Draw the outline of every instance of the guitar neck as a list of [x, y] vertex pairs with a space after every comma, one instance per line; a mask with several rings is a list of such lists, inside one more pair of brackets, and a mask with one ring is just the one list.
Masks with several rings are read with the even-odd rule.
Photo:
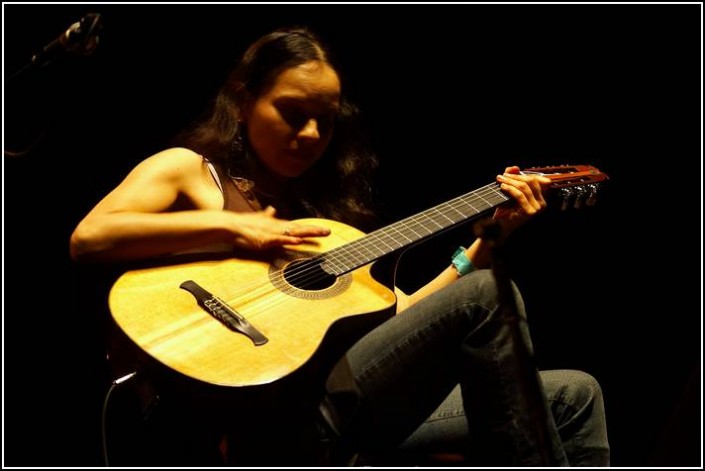
[[320, 255], [322, 260], [321, 268], [330, 274], [338, 276], [356, 269], [393, 252], [431, 237], [462, 223], [473, 219], [508, 201], [509, 197], [500, 190], [499, 184], [493, 183], [481, 188], [450, 200], [373, 232], [362, 238], [343, 245]]

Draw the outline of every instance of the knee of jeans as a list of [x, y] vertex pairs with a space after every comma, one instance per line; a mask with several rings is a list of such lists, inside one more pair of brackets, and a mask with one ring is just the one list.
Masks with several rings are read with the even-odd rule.
[[498, 292], [496, 282], [491, 270], [486, 270], [477, 270], [461, 278], [451, 286], [455, 289], [456, 295], [464, 301], [480, 304], [491, 309], [496, 305]]
[[[499, 293], [495, 276], [490, 268], [473, 271], [473, 272], [459, 279], [454, 285], [457, 293], [464, 303], [482, 305], [490, 311], [494, 310], [498, 303], [498, 295]], [[522, 318], [526, 317], [525, 308], [521, 294], [515, 283], [511, 280], [511, 284], [518, 313]]]
[[577, 376], [578, 380], [576, 382], [576, 388], [579, 389], [578, 396], [585, 403], [594, 403], [597, 401], [602, 401], [602, 390], [600, 385], [594, 377], [587, 373], [579, 371]]
[[579, 409], [589, 406], [595, 403], [602, 403], [603, 399], [601, 386], [593, 376], [585, 372], [577, 370], [559, 370], [554, 373], [562, 377], [562, 386], [561, 399], [566, 402], [573, 404], [573, 406]]

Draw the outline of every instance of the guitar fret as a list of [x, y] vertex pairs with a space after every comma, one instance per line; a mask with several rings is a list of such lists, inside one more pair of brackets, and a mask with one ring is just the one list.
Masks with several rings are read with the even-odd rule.
[[379, 237], [378, 240], [392, 250], [396, 250], [396, 249], [401, 247], [400, 245], [395, 247], [395, 246], [390, 245], [387, 241], [394, 242], [394, 238], [393, 240], [390, 235], [385, 237]]
[[[444, 228], [444, 226], [436, 221], [435, 217], [430, 215], [424, 215], [426, 220], [429, 221], [433, 222], [435, 224], [440, 228]], [[432, 232], [434, 231], [430, 231], [428, 232]], [[424, 227], [423, 224], [422, 227]]]
[[358, 247], [359, 244], [350, 243], [352, 244], [348, 244], [348, 248], [352, 250], [353, 250], [359, 254], [359, 256], [365, 257], [368, 256], [364, 254]]
[[[343, 266], [339, 266], [336, 262], [335, 257], [331, 257], [326, 254], [323, 255], [324, 261], [320, 266], [326, 271], [332, 273], [345, 273], [349, 267]], [[332, 271], [328, 268], [332, 266]]]
[[484, 198], [483, 199], [481, 195], [478, 195], [479, 198], [486, 203], [487, 203], [488, 206], [491, 204], [486, 200]]
[[[405, 238], [407, 241], [408, 242], [413, 242], [413, 239], [410, 239], [405, 233], [401, 231], [396, 228], [396, 225], [391, 225], [393, 226], [389, 226], [389, 229], [394, 231], [398, 234]], [[407, 244], [400, 244], [398, 248], [402, 247], [403, 246]]]
[[461, 199], [460, 203], [468, 207], [476, 214], [480, 212], [470, 201], [466, 201], [465, 199]]
[[[440, 209], [439, 209], [434, 210], [438, 213], [453, 224], [457, 222], [459, 222], [450, 218], [449, 215], [448, 215]], [[455, 209], [453, 208], [451, 207], [451, 209]]]
[[412, 225], [415, 221], [412, 220], [407, 223], [402, 224], [405, 228], [411, 231], [415, 237], [412, 238], [412, 240], [418, 240], [421, 236], [412, 226]]
[[[409, 236], [395, 227], [391, 227], [386, 229], [381, 230], [374, 234], [374, 236], [370, 238], [370, 242], [379, 242], [385, 245], [392, 251], [402, 247], [406, 245], [415, 239], [408, 238]], [[397, 239], [392, 231], [394, 231], [406, 239], [407, 243], [400, 243]], [[384, 254], [389, 253], [388, 251], [385, 251]]]

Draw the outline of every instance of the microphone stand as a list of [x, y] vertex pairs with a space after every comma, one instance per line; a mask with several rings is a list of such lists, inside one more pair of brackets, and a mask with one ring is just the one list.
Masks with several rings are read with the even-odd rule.
[[[21, 76], [25, 76], [28, 72], [38, 70], [51, 64], [59, 58], [71, 55], [89, 56], [95, 51], [99, 42], [99, 35], [102, 29], [101, 14], [97, 13], [88, 13], [78, 21], [74, 23], [56, 39], [46, 45], [43, 49], [32, 56], [30, 61], [4, 79], [6, 85]], [[16, 158], [23, 157], [30, 153], [44, 137], [47, 129], [41, 129], [36, 137], [21, 150], [3, 150], [3, 157]], [[33, 86], [32, 82], [24, 86]]]
[[479, 222], [475, 227], [476, 235], [489, 244], [491, 257], [491, 265], [498, 292], [498, 302], [501, 316], [510, 328], [511, 342], [514, 355], [517, 365], [517, 380], [525, 408], [530, 415], [529, 421], [533, 426], [533, 430], [541, 460], [540, 466], [556, 466], [557, 464], [549, 451], [547, 422], [550, 418], [544, 399], [543, 389], [536, 374], [537, 369], [532, 354], [521, 337], [520, 326], [521, 319], [518, 312], [509, 274], [505, 261], [504, 247], [500, 242], [501, 229], [498, 223], [493, 220]]
[[32, 55], [31, 60], [19, 69], [5, 78], [5, 82], [11, 81], [30, 70], [47, 66], [57, 58], [63, 55], [78, 55], [87, 56], [92, 54], [95, 50], [99, 41], [99, 34], [102, 28], [101, 18], [101, 14], [97, 13], [89, 13], [73, 24], [63, 33], [59, 37], [48, 44], [40, 51]]

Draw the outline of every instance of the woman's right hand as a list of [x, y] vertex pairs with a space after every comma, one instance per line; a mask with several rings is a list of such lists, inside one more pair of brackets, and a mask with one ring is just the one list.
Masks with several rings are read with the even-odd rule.
[[330, 229], [312, 225], [303, 225], [290, 221], [276, 218], [276, 209], [270, 206], [261, 211], [241, 213], [232, 213], [237, 216], [234, 218], [232, 232], [234, 236], [232, 243], [239, 247], [247, 249], [265, 249], [285, 245], [295, 245], [303, 243], [307, 237], [323, 237], [330, 234]]

